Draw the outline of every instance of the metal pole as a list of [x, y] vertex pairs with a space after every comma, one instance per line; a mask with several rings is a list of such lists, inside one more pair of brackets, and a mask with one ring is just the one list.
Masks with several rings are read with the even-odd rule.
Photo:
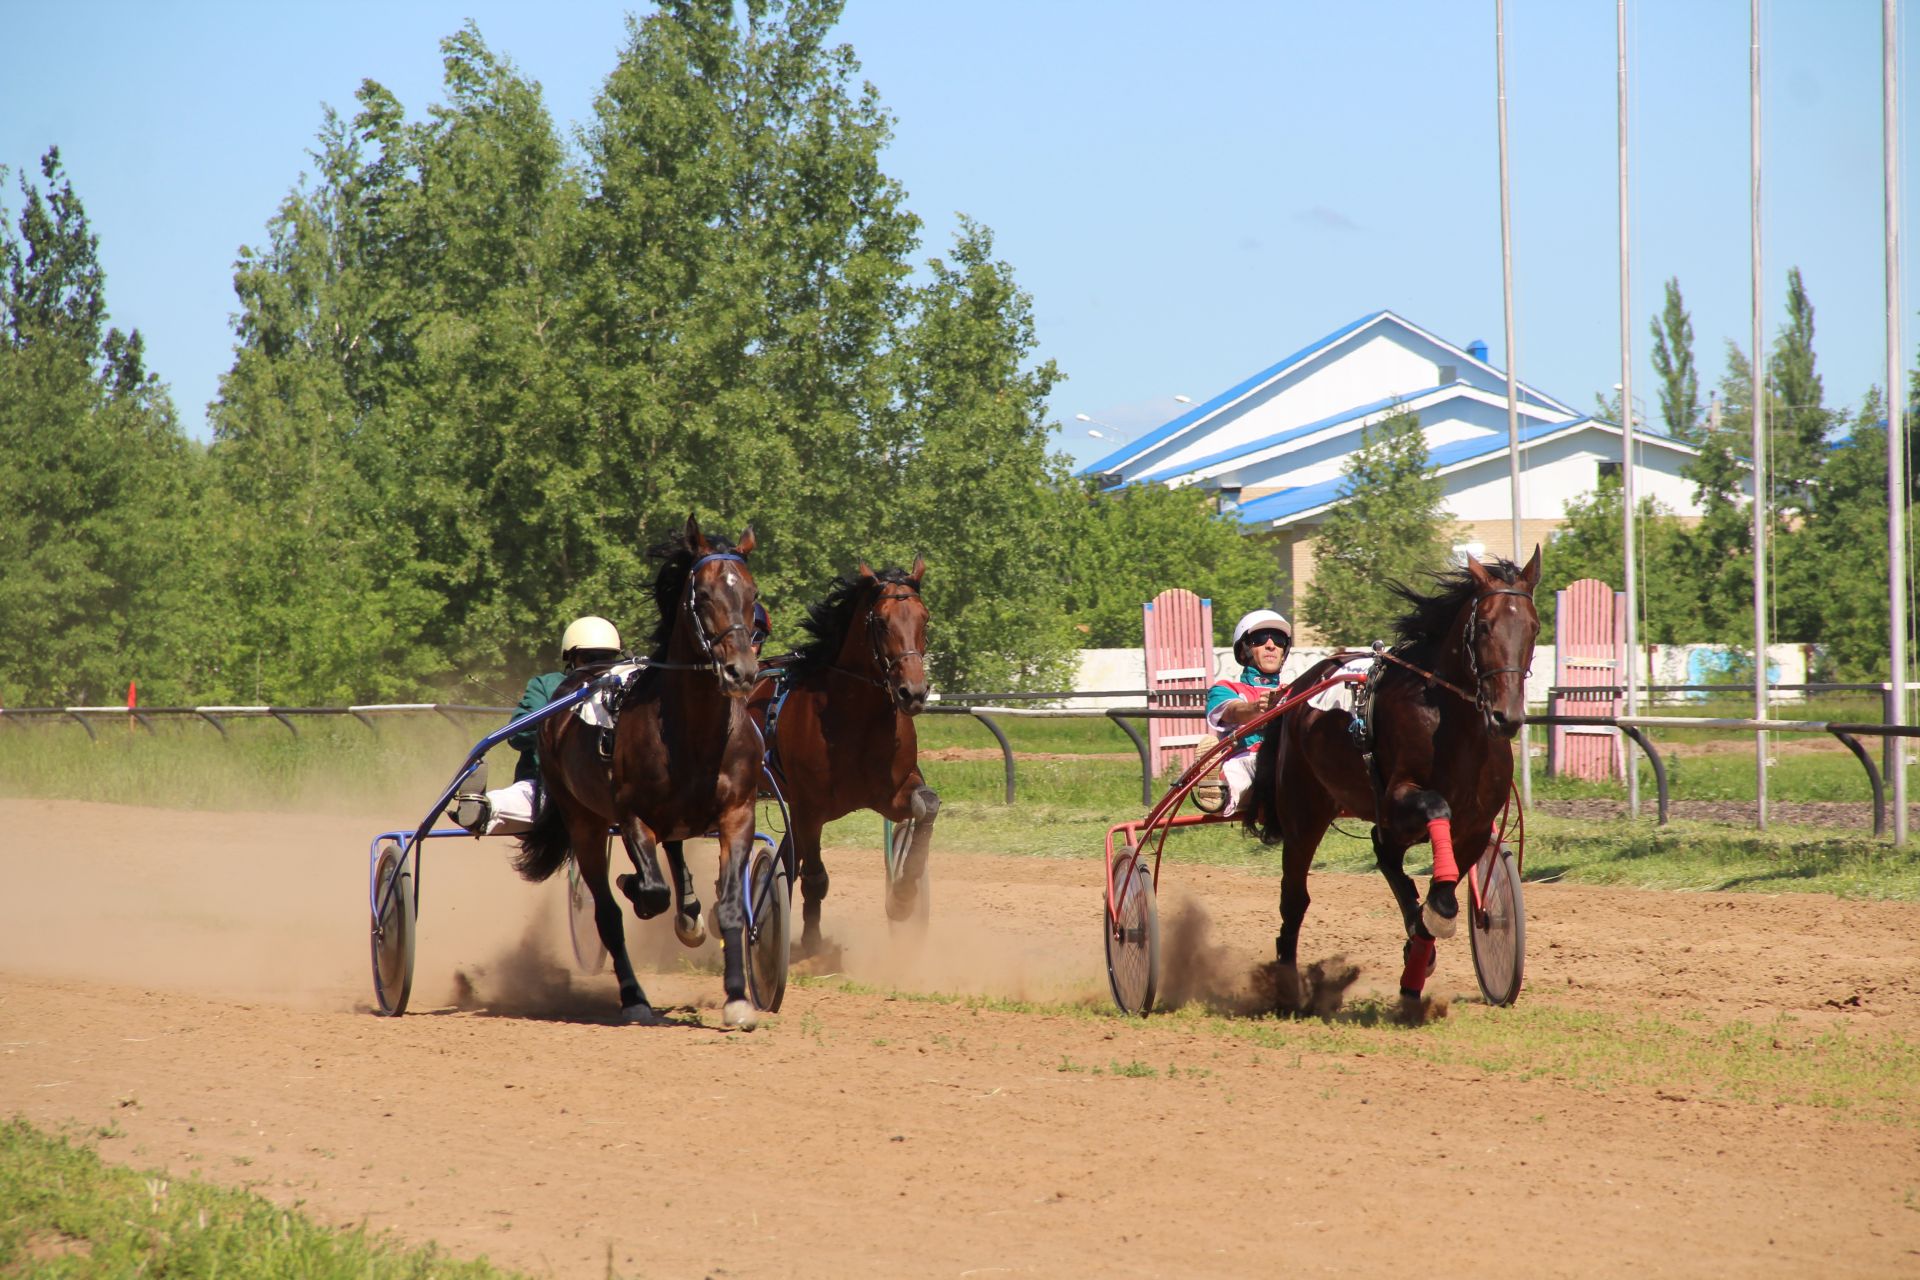
[[[1906, 618], [1904, 406], [1901, 361], [1900, 257], [1898, 240], [1897, 121], [1898, 84], [1896, 70], [1897, 0], [1883, 0], [1883, 135], [1887, 383], [1886, 388], [1889, 525], [1888, 534], [1890, 609], [1890, 664], [1894, 695], [1887, 704], [1894, 715], [1889, 724], [1906, 723]], [[1908, 834], [1904, 737], [1890, 734], [1894, 844], [1904, 846]]]
[[[1623, 448], [1623, 555], [1626, 604], [1625, 621], [1626, 707], [1629, 716], [1639, 714], [1638, 681], [1638, 596], [1635, 559], [1635, 473], [1631, 343], [1628, 152], [1628, 86], [1625, 0], [1617, 0], [1617, 77], [1618, 125], [1620, 313], [1621, 409]], [[1639, 817], [1638, 762], [1623, 750], [1630, 818]]]
[[[1762, 344], [1761, 103], [1760, 94], [1761, 56], [1759, 0], [1750, 0], [1750, 140], [1751, 300], [1752, 354], [1751, 358], [1752, 476], [1753, 490], [1752, 515], [1755, 676], [1755, 719], [1768, 719], [1767, 668], [1767, 631], [1765, 619], [1768, 486], [1766, 453], [1765, 360]], [[1767, 828], [1766, 732], [1756, 733], [1757, 824], [1762, 831]]]
[[[1504, 38], [1504, 0], [1495, 0], [1496, 34], [1498, 147], [1499, 161], [1501, 239], [1509, 449], [1512, 559], [1515, 564], [1524, 563], [1522, 540], [1522, 494], [1520, 460], [1513, 285], [1510, 192]], [[1523, 723], [1519, 737], [1521, 798], [1523, 806], [1531, 805], [1530, 732]]]

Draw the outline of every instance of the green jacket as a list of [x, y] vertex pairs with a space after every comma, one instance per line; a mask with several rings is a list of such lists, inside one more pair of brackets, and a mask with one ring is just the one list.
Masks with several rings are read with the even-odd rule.
[[[514, 775], [515, 782], [540, 778], [538, 744], [543, 721], [527, 727], [509, 737], [508, 744], [520, 752]], [[565, 674], [557, 671], [534, 676], [528, 683], [513, 718], [517, 719], [547, 705], [552, 699]]]

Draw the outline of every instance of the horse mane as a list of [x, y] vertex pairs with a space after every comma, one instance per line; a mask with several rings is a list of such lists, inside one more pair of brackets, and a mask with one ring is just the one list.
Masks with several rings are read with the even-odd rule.
[[[651, 588], [658, 612], [658, 620], [649, 638], [649, 656], [657, 660], [665, 660], [675, 615], [683, 599], [692, 566], [698, 557], [683, 530], [648, 549], [647, 558], [662, 561]], [[723, 536], [707, 535], [708, 554], [727, 554], [736, 552], [735, 545]]]
[[[868, 579], [856, 574], [843, 574], [834, 579], [824, 599], [810, 605], [801, 625], [809, 637], [793, 649], [790, 655], [790, 669], [804, 671], [830, 667], [844, 642]], [[874, 572], [878, 584], [911, 586], [913, 581], [908, 570], [897, 567], [889, 567]]]
[[[1443, 642], [1460, 610], [1480, 592], [1480, 585], [1465, 565], [1429, 575], [1434, 587], [1425, 593], [1402, 582], [1388, 582], [1389, 590], [1406, 602], [1407, 610], [1392, 623], [1399, 641], [1393, 646], [1395, 653], [1437, 645]], [[1510, 560], [1495, 558], [1480, 562], [1493, 578], [1509, 585], [1518, 585], [1522, 569]]]

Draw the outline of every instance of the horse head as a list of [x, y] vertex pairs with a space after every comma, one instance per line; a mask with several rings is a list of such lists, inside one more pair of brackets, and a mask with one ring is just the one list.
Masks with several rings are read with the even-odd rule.
[[924, 558], [917, 555], [910, 570], [903, 574], [893, 569], [877, 575], [865, 562], [859, 565], [859, 576], [864, 589], [870, 593], [865, 626], [872, 661], [897, 710], [912, 717], [925, 707], [928, 689], [924, 658], [928, 612], [919, 590], [925, 571]]
[[680, 607], [688, 621], [687, 631], [697, 646], [702, 664], [709, 666], [726, 696], [745, 697], [753, 688], [760, 666], [752, 645], [753, 608], [758, 590], [745, 560], [757, 544], [750, 526], [735, 544], [720, 539], [710, 540], [702, 534], [694, 516], [690, 513], [684, 531], [685, 546], [691, 557]]
[[1492, 731], [1510, 739], [1518, 733], [1526, 713], [1526, 680], [1540, 626], [1533, 597], [1541, 573], [1541, 554], [1538, 545], [1526, 566], [1515, 573], [1509, 563], [1498, 573], [1469, 555], [1465, 566], [1477, 589], [1468, 605], [1462, 643], [1476, 701]]

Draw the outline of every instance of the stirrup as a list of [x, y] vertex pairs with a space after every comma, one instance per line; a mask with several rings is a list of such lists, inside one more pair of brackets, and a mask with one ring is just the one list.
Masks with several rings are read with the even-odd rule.
[[491, 816], [491, 806], [484, 793], [461, 793], [454, 797], [451, 815], [456, 824], [476, 835], [483, 834]]
[[610, 763], [612, 759], [615, 740], [615, 728], [609, 727], [600, 727], [596, 739], [596, 748], [599, 759], [604, 763]]

